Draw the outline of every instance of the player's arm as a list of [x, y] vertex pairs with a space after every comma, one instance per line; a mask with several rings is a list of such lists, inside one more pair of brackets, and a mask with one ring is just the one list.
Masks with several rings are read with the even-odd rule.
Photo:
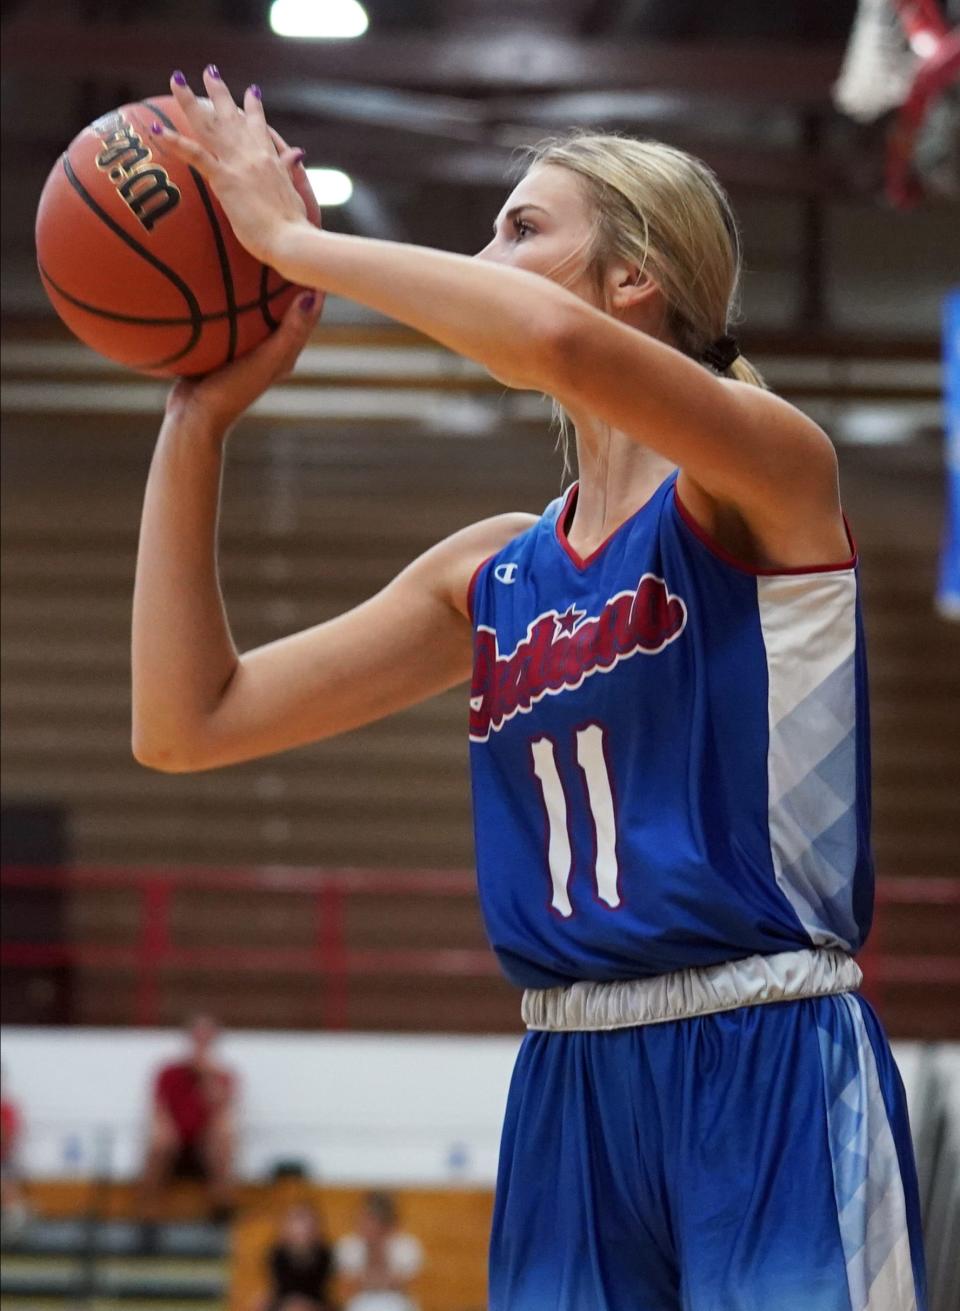
[[606, 315], [550, 280], [527, 271], [416, 246], [318, 231], [307, 222], [290, 179], [292, 152], [276, 156], [258, 97], [248, 88], [241, 115], [224, 83], [208, 69], [203, 79], [210, 103], [199, 103], [183, 80], [171, 87], [194, 132], [195, 141], [161, 129], [157, 148], [173, 151], [208, 178], [225, 207], [241, 243], [290, 280], [348, 297], [420, 330], [464, 356], [476, 360], [509, 385], [547, 392], [569, 410], [621, 430], [680, 466], [698, 510], [733, 508], [768, 542], [791, 541], [798, 526], [819, 540], [829, 536], [828, 554], [843, 540], [834, 452], [823, 431], [788, 404], [763, 390], [717, 377], [679, 351]]
[[285, 276], [349, 297], [410, 325], [479, 363], [507, 385], [541, 391], [557, 399], [570, 413], [619, 430], [680, 466], [691, 494], [736, 509], [768, 542], [794, 541], [797, 528], [826, 545], [828, 559], [847, 547], [839, 507], [836, 455], [826, 433], [794, 407], [765, 389], [717, 376], [679, 350], [606, 314], [544, 277], [494, 263], [404, 244], [314, 231], [304, 224], [283, 228], [274, 261]]
[[[206, 670], [230, 663], [222, 688], [204, 706], [189, 695], [190, 674], [172, 694], [178, 701], [173, 735], [165, 728], [157, 740], [146, 733], [151, 688], [145, 685], [134, 722], [135, 755], [144, 764], [173, 773], [203, 770], [270, 755], [354, 729], [424, 700], [468, 679], [472, 665], [472, 629], [464, 607], [469, 577], [479, 563], [527, 526], [527, 516], [505, 516], [469, 527], [427, 551], [375, 596], [337, 618], [239, 655], [226, 656], [227, 633], [222, 654], [211, 661], [211, 649], [192, 644], [185, 660], [195, 666], [197, 691], [206, 683]], [[171, 717], [153, 715], [153, 722], [169, 722]]]
[[712, 496], [745, 506], [768, 507], [771, 497], [779, 503], [773, 517], [809, 490], [815, 499], [836, 483], [834, 447], [819, 427], [773, 393], [715, 375], [677, 349], [606, 314], [546, 278], [527, 271], [407, 244], [316, 231], [307, 225], [291, 223], [282, 228], [271, 257], [285, 277], [348, 297], [408, 324], [480, 364], [508, 385], [542, 391], [559, 400], [570, 413], [612, 426], [673, 461]]
[[337, 618], [240, 655], [234, 645], [220, 589], [216, 561], [216, 534], [224, 439], [219, 426], [176, 406], [161, 430], [145, 494], [133, 607], [133, 753], [141, 764], [170, 773], [203, 770], [269, 755], [355, 728], [413, 704], [467, 679], [472, 662], [472, 632], [465, 605], [469, 578], [478, 564], [530, 524], [530, 515], [506, 515], [471, 526], [427, 551], [373, 598]]
[[840, 508], [836, 453], [827, 435], [797, 409], [770, 391], [716, 375], [679, 351], [579, 301], [565, 309], [554, 347], [550, 392], [570, 413], [582, 413], [634, 437], [681, 467], [680, 491], [701, 522], [731, 510], [739, 513], [758, 539], [775, 551], [791, 542], [803, 561], [816, 562], [808, 553], [819, 551], [825, 563], [849, 554]]

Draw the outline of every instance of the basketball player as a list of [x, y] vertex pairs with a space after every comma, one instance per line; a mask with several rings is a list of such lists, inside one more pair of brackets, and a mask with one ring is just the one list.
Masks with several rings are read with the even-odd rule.
[[[352, 298], [424, 332], [513, 387], [549, 393], [574, 426], [580, 479], [538, 518], [511, 513], [468, 527], [425, 553], [373, 599], [335, 620], [238, 656], [224, 615], [214, 562], [218, 489], [225, 432], [271, 368], [256, 359], [174, 393], [147, 485], [134, 609], [134, 751], [144, 764], [171, 771], [207, 769], [296, 747], [376, 719], [472, 677], [470, 728], [480, 896], [489, 936], [508, 977], [521, 988], [527, 1029], [507, 1104], [491, 1249], [490, 1308], [499, 1311], [905, 1311], [925, 1305], [918, 1204], [903, 1088], [875, 1015], [858, 995], [855, 961], [871, 920], [867, 693], [855, 550], [840, 509], [834, 451], [821, 430], [759, 384], [728, 331], [740, 263], [735, 225], [719, 183], [701, 163], [662, 144], [584, 135], [543, 146], [497, 218], [491, 242], [476, 257], [320, 232], [308, 224], [296, 151], [274, 149], [256, 88], [247, 90], [242, 115], [214, 67], [200, 103], [177, 73], [172, 85], [197, 140], [158, 131], [158, 146], [196, 166], [216, 190], [244, 246], [292, 281]], [[307, 334], [292, 314], [270, 359], [287, 363]], [[389, 630], [389, 651], [369, 637]]]

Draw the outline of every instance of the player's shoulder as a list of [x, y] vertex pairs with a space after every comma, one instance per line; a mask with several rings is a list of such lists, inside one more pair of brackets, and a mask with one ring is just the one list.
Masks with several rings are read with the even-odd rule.
[[762, 436], [762, 445], [757, 447], [761, 473], [766, 465], [770, 471], [766, 479], [786, 488], [788, 505], [802, 496], [829, 499], [837, 478], [837, 456], [835, 446], [823, 428], [795, 405], [772, 390], [733, 379], [721, 379], [722, 385], [734, 402], [734, 412], [742, 432], [748, 428]]
[[500, 551], [513, 540], [522, 536], [540, 522], [538, 516], [522, 512], [508, 512], [475, 522], [456, 531], [440, 541], [421, 557], [421, 561], [430, 561], [432, 565], [452, 566], [456, 569], [468, 568], [471, 574], [479, 563]]
[[452, 596], [455, 604], [467, 618], [471, 618], [471, 597], [475, 579], [481, 567], [486, 561], [499, 554], [512, 543], [524, 537], [539, 524], [541, 517], [523, 512], [509, 512], [475, 523], [465, 530], [461, 552], [453, 583]]
[[522, 512], [508, 512], [477, 521], [458, 530], [435, 545], [410, 566], [405, 574], [422, 582], [462, 615], [469, 620], [468, 591], [472, 578], [484, 562], [501, 551], [512, 541], [522, 536], [539, 522], [538, 516]]
[[480, 555], [477, 563], [500, 551], [511, 542], [521, 537], [540, 522], [541, 516], [519, 511], [500, 514], [473, 524], [462, 530], [463, 548], [469, 552]]

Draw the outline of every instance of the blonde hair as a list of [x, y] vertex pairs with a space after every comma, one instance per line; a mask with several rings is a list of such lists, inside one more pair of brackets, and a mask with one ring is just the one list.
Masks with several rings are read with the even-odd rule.
[[[674, 344], [684, 353], [708, 367], [703, 354], [738, 321], [741, 254], [739, 234], [729, 201], [715, 174], [699, 159], [663, 143], [617, 135], [576, 131], [561, 137], [547, 138], [523, 151], [525, 171], [547, 164], [565, 167], [581, 177], [596, 217], [586, 263], [602, 292], [604, 270], [611, 260], [619, 259], [635, 263], [657, 283], [667, 303], [667, 327]], [[722, 373], [741, 382], [764, 387], [763, 377], [741, 355]], [[569, 468], [569, 419], [562, 407], [554, 400], [553, 414], [564, 453], [565, 470]]]

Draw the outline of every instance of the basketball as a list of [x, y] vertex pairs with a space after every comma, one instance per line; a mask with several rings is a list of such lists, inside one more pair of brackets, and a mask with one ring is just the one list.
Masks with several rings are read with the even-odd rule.
[[247, 253], [238, 241], [212, 191], [196, 171], [164, 151], [149, 129], [155, 119], [187, 136], [190, 128], [172, 96], [130, 103], [97, 119], [75, 138], [51, 171], [40, 197], [35, 229], [38, 266], [43, 285], [59, 317], [81, 341], [109, 359], [153, 376], [206, 374], [251, 350], [272, 332], [298, 290]]

